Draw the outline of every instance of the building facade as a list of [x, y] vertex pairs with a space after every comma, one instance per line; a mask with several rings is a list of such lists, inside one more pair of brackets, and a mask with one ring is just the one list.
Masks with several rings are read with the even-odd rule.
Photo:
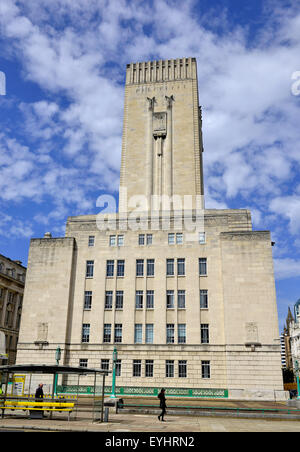
[[198, 95], [197, 67], [194, 57], [174, 60], [129, 64], [126, 75], [119, 209], [117, 213], [68, 217], [65, 238], [52, 238], [50, 234], [31, 240], [17, 363], [55, 363], [55, 349], [60, 346], [64, 364], [111, 368], [113, 348], [118, 348], [117, 387], [122, 389], [121, 394], [150, 394], [159, 387], [166, 387], [169, 394], [242, 399], [278, 400], [286, 397], [283, 387], [271, 239], [269, 231], [253, 231], [250, 212], [246, 210], [205, 210], [202, 156], [202, 121]]
[[22, 307], [26, 273], [26, 268], [22, 265], [20, 261], [14, 261], [0, 254], [0, 332], [4, 333], [5, 339], [5, 358], [1, 359], [0, 360], [3, 364], [14, 364], [16, 360], [17, 347]]

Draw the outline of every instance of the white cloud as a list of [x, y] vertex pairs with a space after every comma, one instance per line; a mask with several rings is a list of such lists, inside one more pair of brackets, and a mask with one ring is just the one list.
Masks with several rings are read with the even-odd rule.
[[298, 260], [290, 258], [275, 258], [274, 260], [274, 264], [275, 276], [277, 280], [293, 278], [294, 277], [299, 277], [300, 275], [300, 260]]

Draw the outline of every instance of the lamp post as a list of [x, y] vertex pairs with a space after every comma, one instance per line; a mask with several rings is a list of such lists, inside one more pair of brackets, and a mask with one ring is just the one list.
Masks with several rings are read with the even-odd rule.
[[112, 384], [112, 392], [110, 398], [116, 398], [115, 389], [116, 371], [117, 352], [117, 351], [116, 347], [114, 347], [113, 354], [113, 367]]
[[[59, 365], [59, 362], [61, 358], [61, 350], [59, 346], [58, 346], [55, 353], [56, 364]], [[59, 375], [55, 374], [54, 387], [54, 394], [57, 395], [57, 382], [58, 376]]]
[[300, 392], [299, 375], [299, 367], [298, 360], [296, 360], [295, 363], [295, 369], [297, 385], [297, 400], [300, 400]]

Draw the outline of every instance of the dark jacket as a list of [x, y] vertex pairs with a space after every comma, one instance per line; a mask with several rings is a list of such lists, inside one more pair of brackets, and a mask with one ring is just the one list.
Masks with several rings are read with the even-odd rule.
[[166, 399], [164, 393], [160, 392], [158, 396], [158, 397], [160, 400], [160, 408], [166, 408]]
[[35, 394], [35, 398], [38, 399], [42, 399], [43, 397], [43, 389], [40, 387], [38, 387]]

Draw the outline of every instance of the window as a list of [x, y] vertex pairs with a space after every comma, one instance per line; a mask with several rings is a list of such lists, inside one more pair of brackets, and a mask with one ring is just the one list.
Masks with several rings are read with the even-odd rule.
[[167, 309], [173, 309], [174, 307], [174, 290], [167, 290]]
[[208, 344], [209, 342], [209, 325], [207, 324], [201, 324], [201, 343], [204, 344]]
[[146, 235], [147, 245], [152, 245], [152, 240], [153, 236], [152, 234], [148, 234]]
[[124, 277], [125, 267], [125, 261], [123, 260], [118, 260], [117, 263], [117, 277]]
[[107, 260], [106, 263], [106, 276], [109, 277], [113, 277], [114, 275], [114, 260]]
[[85, 291], [84, 302], [84, 310], [89, 310], [91, 309], [92, 301], [92, 291]]
[[185, 290], [178, 290], [177, 297], [178, 298], [177, 303], [178, 309], [185, 309]]
[[117, 239], [118, 243], [118, 246], [123, 246], [124, 244], [124, 236], [122, 235], [118, 235]]
[[152, 360], [145, 360], [145, 377], [153, 377], [153, 375], [154, 361]]
[[113, 297], [113, 291], [106, 291], [105, 294], [105, 309], [112, 309]]
[[181, 378], [186, 378], [187, 376], [187, 361], [185, 360], [179, 360], [178, 363], [178, 377]]
[[109, 370], [109, 359], [101, 359], [101, 370]]
[[166, 360], [166, 377], [174, 377], [174, 360]]
[[177, 259], [177, 272], [178, 276], [184, 276], [185, 274], [185, 260], [184, 258], [181, 258]]
[[117, 359], [116, 361], [115, 368], [116, 372], [116, 376], [121, 376], [121, 359]]
[[209, 379], [210, 377], [210, 361], [201, 361], [202, 378]]
[[139, 234], [138, 239], [138, 244], [140, 245], [144, 245], [145, 243], [145, 235], [143, 234]]
[[204, 289], [201, 289], [200, 292], [200, 308], [203, 309], [207, 309], [208, 307], [208, 290]]
[[115, 324], [115, 332], [114, 339], [115, 343], [121, 343], [122, 341], [122, 324]]
[[137, 343], [142, 343], [142, 324], [135, 324], [135, 331], [134, 342]]
[[88, 245], [89, 247], [93, 247], [94, 245], [95, 240], [95, 236], [89, 236], [88, 239]]
[[114, 235], [110, 235], [109, 238], [109, 246], [115, 246], [116, 244], [116, 236]]
[[149, 309], [154, 309], [154, 290], [147, 290], [146, 295], [146, 308]]
[[200, 277], [202, 275], [207, 275], [207, 259], [205, 258], [199, 258], [199, 273]]
[[204, 244], [206, 243], [206, 239], [205, 232], [199, 232], [199, 244]]
[[133, 360], [133, 377], [141, 377], [141, 360]]
[[167, 267], [166, 272], [167, 270], [167, 276], [174, 276], [174, 259], [167, 259]]
[[179, 344], [186, 343], [186, 325], [184, 324], [178, 324], [178, 342]]
[[167, 331], [166, 340], [167, 344], [174, 343], [174, 324], [167, 324]]
[[115, 308], [118, 309], [123, 309], [123, 291], [119, 290], [118, 290], [116, 292], [116, 303]]
[[154, 335], [153, 333], [154, 329], [154, 325], [152, 324], [146, 324], [146, 341], [144, 341], [148, 344], [152, 344], [153, 342]]
[[144, 260], [142, 259], [137, 259], [136, 262], [136, 276], [143, 276], [144, 274]]
[[103, 341], [104, 343], [108, 343], [111, 342], [111, 324], [104, 324], [104, 328]]
[[137, 290], [136, 293], [136, 309], [142, 309], [143, 307], [143, 291], [141, 290]]
[[88, 359], [79, 359], [79, 367], [82, 367], [87, 368], [88, 366]]
[[182, 244], [183, 242], [183, 233], [176, 233], [176, 244]]
[[169, 233], [168, 236], [168, 244], [175, 244], [175, 234], [173, 233]]
[[90, 332], [90, 324], [83, 324], [82, 327], [82, 343], [87, 343], [89, 342]]
[[154, 276], [154, 259], [147, 259], [147, 276]]
[[86, 278], [91, 278], [93, 277], [94, 267], [94, 261], [92, 260], [88, 261], [86, 261]]

